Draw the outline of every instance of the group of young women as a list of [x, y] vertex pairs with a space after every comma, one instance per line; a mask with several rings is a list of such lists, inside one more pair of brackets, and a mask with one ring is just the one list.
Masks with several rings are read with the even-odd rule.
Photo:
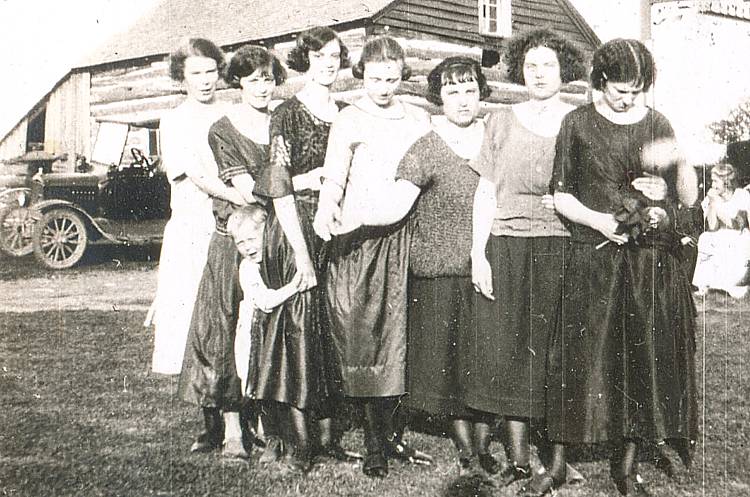
[[[329, 93], [340, 69], [349, 65], [347, 49], [332, 29], [314, 28], [300, 34], [286, 64], [307, 77], [304, 89], [269, 113], [267, 104], [286, 73], [276, 57], [261, 47], [239, 48], [224, 72], [221, 52], [208, 41], [195, 39], [172, 56], [172, 77], [185, 82], [187, 101], [161, 122], [164, 160], [173, 189], [173, 216], [165, 233], [156, 310], [155, 371], [172, 372], [156, 366], [170, 337], [179, 349], [181, 322], [167, 316], [192, 312], [179, 387], [181, 397], [202, 407], [207, 427], [192, 446], [196, 452], [220, 448], [229, 457], [248, 457], [241, 440], [243, 398], [261, 401], [267, 444], [262, 461], [282, 458], [291, 469], [306, 472], [317, 455], [349, 460], [353, 455], [341, 448], [334, 415], [343, 399], [360, 403], [364, 416], [364, 474], [384, 478], [390, 458], [429, 463], [431, 458], [403, 443], [403, 406], [450, 418], [461, 474], [488, 473], [499, 486], [526, 479], [521, 495], [545, 495], [567, 481], [566, 447], [572, 444], [611, 443], [613, 480], [622, 494], [646, 495], [636, 467], [638, 447], [676, 440], [686, 463], [696, 434], [694, 312], [689, 283], [680, 266], [675, 211], [679, 202], [691, 206], [697, 194], [694, 173], [669, 146], [674, 136], [667, 120], [642, 102], [656, 75], [652, 55], [639, 41], [618, 39], [604, 44], [594, 55], [591, 82], [602, 98], [576, 109], [560, 100], [561, 85], [585, 77], [582, 54], [568, 42], [546, 29], [517, 35], [506, 48], [509, 80], [527, 87], [529, 99], [479, 118], [480, 102], [491, 94], [479, 63], [463, 55], [445, 59], [428, 75], [427, 100], [443, 109], [434, 117], [396, 96], [401, 81], [411, 77], [401, 46], [387, 35], [368, 40], [351, 72], [364, 83], [364, 95], [345, 107]], [[238, 281], [239, 254], [227, 232], [227, 217], [244, 204], [260, 204], [267, 210], [260, 274], [268, 289], [295, 285], [299, 290], [281, 305], [253, 317], [246, 388], [241, 388], [234, 345], [240, 296]], [[528, 427], [532, 421], [546, 427], [540, 451], [547, 471], [531, 473]], [[213, 96], [219, 74], [241, 91], [242, 104], [220, 110]], [[489, 450], [491, 428], [499, 417], [504, 419], [508, 464], [503, 468]], [[210, 239], [190, 224], [206, 218], [210, 198], [216, 226]], [[202, 278], [185, 268], [204, 263]], [[170, 277], [186, 281], [175, 289]]]

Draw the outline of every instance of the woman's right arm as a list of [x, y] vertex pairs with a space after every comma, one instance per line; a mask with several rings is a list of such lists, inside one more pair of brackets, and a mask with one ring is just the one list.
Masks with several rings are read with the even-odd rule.
[[340, 220], [341, 213], [340, 204], [343, 197], [353, 155], [351, 146], [352, 142], [349, 136], [347, 128], [352, 124], [339, 113], [331, 128], [328, 141], [323, 174], [324, 181], [320, 191], [318, 208], [314, 217], [313, 227], [317, 235], [324, 240], [330, 240], [336, 221]]
[[613, 215], [592, 210], [582, 204], [576, 197], [569, 193], [561, 192], [554, 192], [554, 204], [557, 211], [570, 221], [587, 226], [601, 233], [609, 240], [618, 244], [623, 244], [628, 242], [628, 234], [618, 234], [615, 232], [619, 224], [615, 219]]
[[481, 176], [474, 198], [473, 210], [472, 245], [471, 253], [472, 269], [472, 282], [476, 290], [490, 300], [494, 300], [493, 292], [492, 271], [490, 264], [486, 257], [486, 244], [489, 238], [495, 214], [497, 204], [496, 197], [496, 184]]

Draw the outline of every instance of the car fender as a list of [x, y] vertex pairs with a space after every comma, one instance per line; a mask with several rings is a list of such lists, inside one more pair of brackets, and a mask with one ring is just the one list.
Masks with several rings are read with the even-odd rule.
[[38, 222], [46, 212], [54, 208], [63, 207], [74, 211], [81, 215], [91, 233], [99, 237], [104, 238], [113, 242], [117, 242], [118, 240], [103, 230], [95, 220], [84, 210], [74, 204], [74, 203], [64, 200], [51, 199], [38, 202], [34, 204], [30, 207], [33, 218]]
[[31, 193], [31, 189], [27, 187], [15, 187], [4, 190], [0, 192], [0, 204], [5, 204], [9, 202], [13, 202], [20, 198], [21, 195], [23, 195], [24, 203], [19, 205], [22, 207], [29, 202], [30, 197]]

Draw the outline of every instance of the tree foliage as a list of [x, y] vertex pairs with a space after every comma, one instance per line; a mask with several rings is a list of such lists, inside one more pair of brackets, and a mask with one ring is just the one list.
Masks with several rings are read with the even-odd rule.
[[722, 143], [731, 143], [750, 139], [750, 99], [741, 103], [736, 107], [730, 111], [727, 117], [709, 124], [709, 129], [713, 134], [715, 142]]

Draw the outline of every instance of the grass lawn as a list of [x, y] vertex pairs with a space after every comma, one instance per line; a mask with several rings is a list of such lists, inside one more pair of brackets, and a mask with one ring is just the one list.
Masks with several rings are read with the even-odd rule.
[[[457, 473], [451, 442], [443, 437], [414, 432], [408, 436], [412, 444], [433, 454], [437, 463], [431, 467], [392, 464], [391, 476], [380, 482], [362, 476], [359, 466], [333, 463], [318, 464], [307, 477], [286, 476], [256, 465], [257, 451], [250, 465], [224, 463], [218, 455], [190, 455], [188, 450], [193, 437], [200, 427], [197, 409], [175, 399], [176, 380], [148, 373], [152, 343], [150, 332], [141, 326], [143, 312], [62, 310], [31, 313], [0, 313], [0, 496], [197, 496], [220, 495], [243, 496], [449, 496]], [[702, 431], [692, 472], [681, 471], [676, 480], [669, 480], [650, 464], [642, 464], [642, 471], [654, 496], [750, 496], [750, 342], [750, 297], [738, 302], [713, 293], [700, 308], [697, 365], [703, 412]], [[608, 475], [608, 464], [597, 451], [582, 452], [576, 465], [588, 479], [584, 486], [559, 490], [560, 497], [606, 496], [617, 495]], [[361, 429], [348, 432], [343, 444], [361, 449]], [[518, 486], [492, 492], [500, 497], [513, 495]], [[495, 442], [492, 450], [501, 455], [503, 447]]]

